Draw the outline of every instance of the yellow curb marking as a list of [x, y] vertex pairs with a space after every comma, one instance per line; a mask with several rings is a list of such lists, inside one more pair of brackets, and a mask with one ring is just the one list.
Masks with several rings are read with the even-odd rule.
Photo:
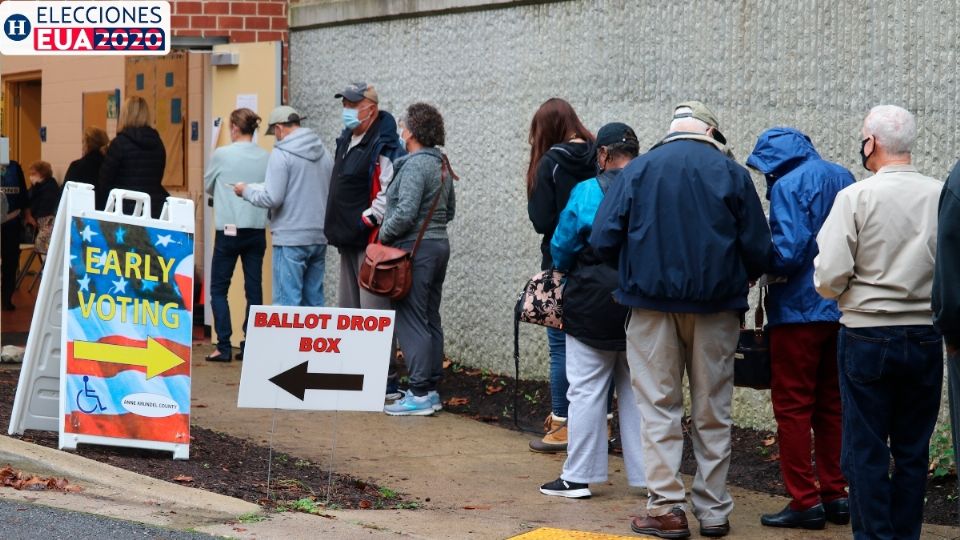
[[511, 540], [618, 540], [627, 539], [634, 540], [648, 538], [652, 538], [647, 536], [625, 536], [610, 534], [549, 528], [540, 528], [511, 538]]

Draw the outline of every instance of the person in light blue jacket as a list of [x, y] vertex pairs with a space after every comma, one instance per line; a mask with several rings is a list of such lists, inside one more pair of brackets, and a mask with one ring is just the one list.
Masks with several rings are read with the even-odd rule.
[[[825, 299], [816, 292], [813, 281], [814, 259], [818, 253], [816, 238], [837, 194], [855, 181], [849, 171], [820, 157], [808, 136], [793, 128], [773, 128], [761, 134], [746, 164], [764, 175], [768, 185], [767, 197], [770, 201], [770, 223], [773, 247], [768, 273], [776, 277], [769, 286], [767, 306], [771, 362], [771, 394], [781, 452], [780, 463], [785, 487], [792, 500], [781, 512], [762, 516], [761, 523], [765, 526], [812, 529], [823, 528], [827, 520], [842, 525], [849, 521], [847, 485], [840, 468], [841, 436], [841, 403], [838, 374], [837, 351], [840, 313], [836, 301]], [[816, 458], [816, 475], [811, 458], [812, 445]], [[811, 445], [811, 428], [815, 439]]]
[[565, 331], [566, 371], [569, 387], [566, 395], [569, 401], [567, 456], [560, 477], [539, 487], [542, 494], [572, 498], [590, 498], [589, 484], [606, 482], [608, 477], [608, 435], [607, 418], [609, 391], [615, 385], [618, 397], [622, 446], [628, 484], [637, 487], [646, 486], [641, 439], [642, 421], [632, 388], [626, 354], [625, 321], [629, 310], [613, 301], [612, 294], [618, 285], [618, 268], [599, 257], [587, 243], [596, 213], [609, 187], [619, 179], [621, 169], [639, 154], [639, 143], [634, 130], [622, 122], [604, 125], [598, 132], [595, 147], [596, 161], [600, 171], [596, 178], [582, 181], [575, 186], [565, 207], [560, 214], [550, 245], [553, 265], [565, 273], [563, 325]]
[[[216, 232], [211, 268], [210, 296], [215, 328], [218, 340], [216, 352], [205, 357], [209, 361], [228, 362], [232, 360], [232, 324], [227, 296], [237, 259], [241, 261], [244, 277], [244, 286], [247, 305], [242, 329], [246, 332], [249, 306], [263, 304], [262, 283], [262, 272], [266, 243], [265, 230], [268, 212], [234, 196], [233, 187], [236, 183], [259, 184], [264, 183], [269, 153], [251, 140], [262, 119], [254, 112], [246, 107], [231, 112], [229, 129], [232, 144], [216, 149], [204, 174], [205, 192], [213, 196]], [[242, 360], [245, 342], [241, 340], [238, 360]]]

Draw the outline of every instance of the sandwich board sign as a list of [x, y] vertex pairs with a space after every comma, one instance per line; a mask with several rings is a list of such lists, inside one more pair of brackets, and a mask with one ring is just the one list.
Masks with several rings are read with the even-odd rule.
[[306, 410], [382, 411], [395, 320], [393, 311], [313, 307], [267, 306], [252, 306], [250, 310], [237, 407]]
[[60, 449], [75, 449], [78, 444], [97, 444], [171, 451], [175, 459], [189, 458], [189, 433], [194, 255], [194, 206], [191, 200], [168, 197], [160, 219], [151, 219], [148, 194], [113, 189], [104, 211], [95, 210], [93, 186], [71, 182], [66, 184], [60, 203], [26, 349], [9, 429], [11, 435], [29, 429], [58, 430]]

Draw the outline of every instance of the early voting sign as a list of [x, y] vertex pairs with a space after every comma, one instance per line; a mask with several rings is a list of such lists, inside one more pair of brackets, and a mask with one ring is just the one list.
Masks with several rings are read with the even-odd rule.
[[238, 403], [238, 407], [307, 410], [382, 411], [394, 325], [394, 311], [389, 311], [312, 307], [254, 306], [250, 310]]
[[[58, 426], [61, 448], [74, 449], [80, 442], [173, 451], [174, 458], [187, 459], [189, 447], [190, 374], [194, 261], [194, 214], [192, 200], [169, 198], [160, 219], [149, 218], [150, 200], [146, 194], [119, 190], [112, 191], [105, 211], [95, 211], [92, 186], [67, 183], [57, 216], [45, 273], [27, 347], [10, 429], [11, 434], [26, 429], [44, 429], [44, 419], [31, 413], [42, 397], [39, 387], [48, 386], [54, 368], [58, 370]], [[59, 345], [57, 367], [44, 360], [44, 351], [55, 340]], [[134, 208], [132, 216], [122, 212], [124, 201]], [[44, 324], [59, 314], [59, 324]]]

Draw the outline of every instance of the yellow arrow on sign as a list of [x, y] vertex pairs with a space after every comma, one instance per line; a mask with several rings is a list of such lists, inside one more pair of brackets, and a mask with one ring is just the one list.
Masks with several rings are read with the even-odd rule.
[[147, 380], [184, 363], [184, 360], [155, 339], [148, 337], [146, 348], [140, 347], [81, 341], [74, 342], [74, 357], [77, 359], [145, 367]]

